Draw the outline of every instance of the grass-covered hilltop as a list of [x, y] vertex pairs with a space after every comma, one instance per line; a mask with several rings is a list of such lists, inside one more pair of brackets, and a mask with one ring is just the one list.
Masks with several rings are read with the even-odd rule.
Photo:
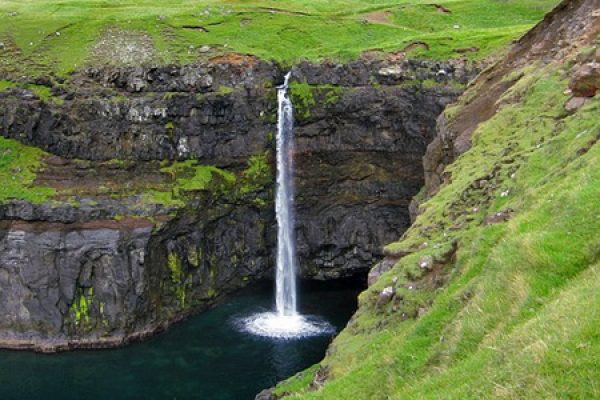
[[435, 58], [467, 57], [480, 59], [489, 56], [525, 32], [556, 4], [558, 0], [449, 0], [431, 1], [409, 0], [333, 0], [248, 1], [134, 0], [115, 1], [103, 0], [31, 0], [21, 1], [1, 0], [0, 6], [0, 71], [32, 75], [52, 72], [61, 75], [87, 64], [187, 63], [233, 51], [289, 63], [303, 59], [318, 60], [326, 59], [349, 60], [367, 50], [393, 52], [410, 51], [411, 55]]

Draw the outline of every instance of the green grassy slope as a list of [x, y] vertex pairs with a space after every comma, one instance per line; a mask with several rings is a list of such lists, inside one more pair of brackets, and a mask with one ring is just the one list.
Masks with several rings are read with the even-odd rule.
[[50, 198], [55, 193], [54, 189], [47, 187], [39, 187], [33, 184], [40, 166], [42, 157], [46, 155], [43, 151], [33, 147], [23, 145], [16, 141], [0, 137], [0, 181], [2, 184], [0, 187], [0, 203], [4, 202], [11, 199], [17, 199], [26, 200], [35, 203], [43, 202]]
[[[333, 344], [320, 367], [320, 375], [329, 376], [325, 385], [317, 391], [307, 385], [315, 378], [314, 369], [278, 386], [277, 393], [294, 392], [290, 398], [315, 399], [473, 399], [494, 398], [525, 399], [600, 399], [600, 241], [600, 100], [597, 96], [572, 115], [564, 110], [570, 62], [556, 62], [546, 65], [535, 63], [506, 79], [521, 78], [499, 101], [497, 114], [479, 126], [473, 136], [473, 147], [448, 168], [453, 179], [421, 207], [422, 213], [403, 239], [386, 247], [389, 255], [408, 253], [372, 287], [360, 296], [360, 310]], [[382, 289], [393, 286], [397, 293], [389, 304], [378, 301]], [[508, 220], [491, 223], [488, 217], [510, 210]], [[420, 267], [428, 255], [434, 259], [432, 271]], [[450, 119], [457, 110], [447, 110]], [[476, 86], [467, 96], [477, 94]]]
[[[103, 0], [0, 0], [0, 41], [4, 46], [0, 51], [0, 71], [33, 75], [51, 72], [65, 74], [87, 63], [190, 62], [200, 58], [231, 51], [250, 53], [264, 58], [290, 62], [305, 58], [314, 60], [329, 58], [344, 60], [355, 57], [365, 50], [375, 48], [387, 51], [397, 51], [416, 41], [424, 41], [430, 47], [416, 49], [416, 55], [439, 58], [466, 56], [473, 58], [486, 57], [526, 31], [556, 4], [559, 0], [439, 0], [440, 9], [430, 2], [421, 0], [333, 0], [248, 1], [186, 0], [166, 0], [162, 1], [138, 0], [113, 1]], [[460, 54], [455, 50], [472, 48], [479, 51]], [[209, 52], [200, 51], [204, 44], [212, 47]]]

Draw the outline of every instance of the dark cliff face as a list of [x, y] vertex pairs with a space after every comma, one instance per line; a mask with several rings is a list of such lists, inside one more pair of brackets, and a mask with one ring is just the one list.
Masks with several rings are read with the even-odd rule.
[[[297, 182], [298, 246], [304, 274], [322, 279], [336, 278], [362, 271], [381, 256], [381, 249], [384, 244], [399, 238], [409, 225], [408, 202], [421, 188], [423, 174], [420, 159], [435, 130], [435, 117], [456, 94], [455, 90], [435, 88], [386, 86], [379, 88], [365, 86], [342, 92], [337, 102], [331, 106], [314, 110], [305, 118], [299, 117], [296, 130], [297, 144]], [[327, 98], [316, 96], [314, 104], [324, 104]]]
[[[29, 90], [19, 88], [0, 94], [0, 117], [2, 135], [53, 153], [37, 180], [59, 188], [57, 200], [38, 205], [16, 200], [0, 205], [0, 306], [7, 317], [0, 325], [0, 344], [9, 347], [45, 350], [116, 345], [161, 330], [173, 321], [215, 303], [221, 296], [252, 281], [271, 274], [275, 241], [272, 173], [252, 190], [233, 185], [187, 195], [183, 204], [140, 201], [140, 196], [80, 195], [76, 205], [59, 191], [72, 184], [107, 179], [113, 186], [129, 188], [134, 180], [141, 187], [168, 179], [152, 165], [165, 160], [191, 160], [224, 168], [243, 180], [247, 171], [242, 170], [253, 156], [267, 153], [272, 160], [276, 125], [276, 86], [284, 72], [277, 66], [247, 57], [242, 63], [217, 63], [197, 66], [118, 69], [97, 67], [77, 74], [67, 83], [41, 82], [51, 87], [52, 98], [42, 100]], [[408, 203], [424, 182], [420, 160], [435, 132], [435, 120], [445, 106], [461, 93], [460, 86], [475, 73], [462, 64], [444, 65], [422, 62], [361, 61], [344, 65], [303, 63], [293, 68], [292, 98], [295, 102], [296, 134], [297, 237], [302, 276], [318, 279], [334, 279], [366, 271], [381, 255], [382, 244], [398, 238], [409, 225]], [[120, 166], [125, 159], [136, 168]]]
[[71, 223], [32, 221], [1, 221], [0, 226], [0, 300], [4, 317], [0, 324], [0, 343], [5, 347], [53, 351], [79, 347], [108, 347], [146, 336], [165, 328], [170, 323], [193, 312], [207, 308], [228, 293], [262, 276], [269, 270], [270, 250], [265, 222], [271, 218], [271, 212], [246, 205], [223, 204], [184, 213], [172, 220], [154, 224], [145, 219], [129, 218]]

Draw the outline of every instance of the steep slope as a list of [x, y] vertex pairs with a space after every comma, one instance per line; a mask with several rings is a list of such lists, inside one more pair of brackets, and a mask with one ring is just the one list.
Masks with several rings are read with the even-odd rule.
[[429, 174], [428, 184], [414, 208], [417, 220], [398, 242], [386, 246], [386, 259], [371, 271], [371, 287], [360, 296], [360, 308], [345, 330], [335, 339], [322, 363], [279, 385], [274, 391], [276, 397], [311, 399], [331, 399], [600, 398], [600, 338], [597, 330], [600, 325], [600, 242], [600, 98], [596, 93], [600, 85], [600, 2], [596, 0], [565, 1], [513, 47], [505, 59], [480, 75], [459, 101], [439, 119], [437, 141], [430, 146], [424, 165]]

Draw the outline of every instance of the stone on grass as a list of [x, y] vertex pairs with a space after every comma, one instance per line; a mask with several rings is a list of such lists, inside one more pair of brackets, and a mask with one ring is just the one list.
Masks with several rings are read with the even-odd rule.
[[394, 288], [390, 286], [385, 288], [384, 288], [378, 297], [377, 304], [378, 306], [382, 306], [387, 304], [391, 301], [394, 296], [396, 292], [395, 288]]
[[573, 97], [565, 103], [565, 110], [570, 113], [577, 111], [580, 108], [586, 103], [587, 98], [583, 97]]
[[387, 258], [380, 262], [375, 265], [370, 271], [368, 275], [368, 286], [372, 286], [380, 277], [382, 275], [386, 272], [390, 270], [394, 265], [395, 261]]
[[421, 269], [430, 270], [433, 266], [434, 260], [432, 256], [431, 255], [428, 255], [421, 257], [419, 261], [419, 266]]
[[575, 97], [594, 97], [597, 92], [600, 88], [600, 63], [595, 60], [584, 64], [576, 68], [568, 87], [570, 88]]

